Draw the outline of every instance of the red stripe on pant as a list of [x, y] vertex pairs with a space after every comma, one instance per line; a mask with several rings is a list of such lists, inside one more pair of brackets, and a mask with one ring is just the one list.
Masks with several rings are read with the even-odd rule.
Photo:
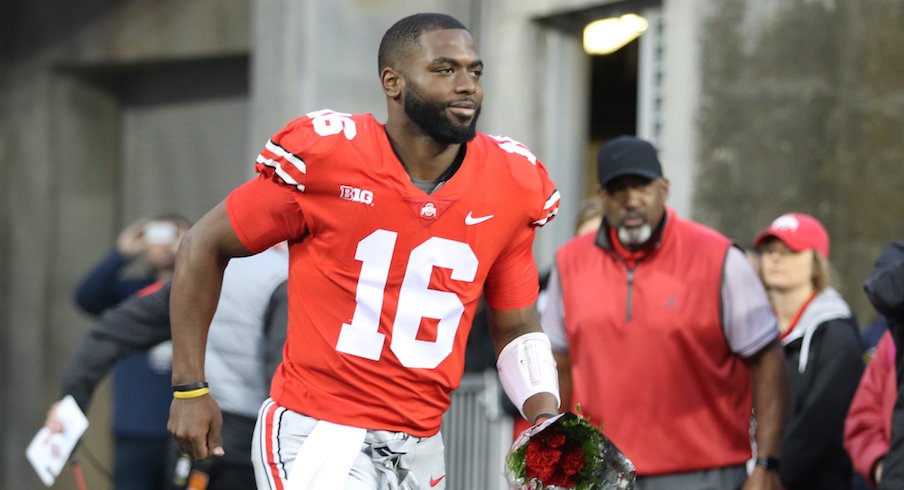
[[276, 403], [272, 403], [268, 409], [265, 418], [265, 435], [266, 440], [265, 444], [267, 457], [267, 465], [272, 475], [276, 490], [284, 490], [284, 485], [279, 473], [279, 465], [281, 464], [276, 458], [276, 454], [274, 450], [273, 438], [274, 430], [273, 424], [275, 412], [279, 408]]

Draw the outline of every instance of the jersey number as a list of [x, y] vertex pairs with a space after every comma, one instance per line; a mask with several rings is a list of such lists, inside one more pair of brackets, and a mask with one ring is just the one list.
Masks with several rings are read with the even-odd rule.
[[312, 119], [314, 131], [321, 136], [330, 136], [342, 133], [348, 140], [352, 140], [356, 137], [357, 133], [356, 125], [350, 114], [336, 112], [328, 109], [312, 112], [305, 115]]
[[[451, 279], [466, 282], [474, 282], [479, 261], [468, 244], [437, 237], [432, 237], [411, 251], [399, 295], [396, 315], [392, 328], [390, 348], [404, 367], [434, 369], [452, 352], [455, 336], [465, 307], [456, 293], [428, 288], [434, 266], [451, 269]], [[363, 262], [356, 289], [356, 304], [351, 323], [343, 323], [336, 348], [339, 352], [379, 361], [386, 336], [378, 331], [386, 284], [398, 233], [379, 229], [358, 242], [355, 259]], [[424, 341], [416, 338], [422, 318], [439, 319], [436, 341]]]

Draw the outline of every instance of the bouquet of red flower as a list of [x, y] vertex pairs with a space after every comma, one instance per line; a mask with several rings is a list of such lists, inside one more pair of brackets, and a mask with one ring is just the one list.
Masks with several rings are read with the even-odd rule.
[[507, 478], [512, 489], [519, 490], [566, 489], [589, 490], [625, 490], [633, 488], [635, 476], [634, 466], [616, 446], [598, 429], [581, 416], [568, 412], [549, 419], [538, 425], [525, 430], [514, 443], [507, 457]]

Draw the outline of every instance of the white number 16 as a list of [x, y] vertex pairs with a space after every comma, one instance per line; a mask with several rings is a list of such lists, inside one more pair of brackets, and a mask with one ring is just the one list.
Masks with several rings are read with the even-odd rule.
[[[409, 368], [436, 368], [452, 351], [455, 337], [464, 309], [461, 299], [453, 292], [430, 289], [429, 284], [434, 266], [451, 269], [451, 279], [471, 283], [476, 277], [478, 259], [468, 244], [437, 237], [433, 237], [411, 250], [399, 295], [396, 315], [392, 328], [390, 348], [402, 364]], [[336, 349], [341, 352], [373, 360], [379, 360], [386, 336], [378, 331], [386, 284], [398, 233], [380, 229], [370, 234], [358, 243], [355, 257], [362, 265], [356, 292], [356, 305], [351, 323], [342, 325]], [[439, 319], [436, 341], [420, 340], [416, 338], [422, 318]]]

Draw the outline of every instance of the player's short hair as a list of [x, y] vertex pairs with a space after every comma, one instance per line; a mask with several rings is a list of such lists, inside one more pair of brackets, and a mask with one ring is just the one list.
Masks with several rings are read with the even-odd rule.
[[399, 54], [407, 51], [416, 46], [422, 33], [436, 30], [455, 29], [468, 30], [462, 23], [450, 15], [437, 13], [418, 13], [401, 19], [389, 28], [384, 35], [381, 41], [378, 52], [378, 70], [381, 71], [385, 67], [393, 63], [397, 58]]

